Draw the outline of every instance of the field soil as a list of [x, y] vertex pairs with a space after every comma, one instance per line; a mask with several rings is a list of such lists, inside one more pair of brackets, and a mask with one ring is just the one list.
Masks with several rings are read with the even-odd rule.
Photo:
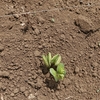
[[[0, 0], [0, 100], [100, 100], [100, 0]], [[59, 82], [55, 82], [53, 78], [50, 73], [46, 73], [46, 68], [43, 67], [42, 54], [48, 54], [49, 51], [53, 55], [60, 54], [62, 58], [62, 62], [63, 62], [65, 66], [66, 74], [65, 78]]]

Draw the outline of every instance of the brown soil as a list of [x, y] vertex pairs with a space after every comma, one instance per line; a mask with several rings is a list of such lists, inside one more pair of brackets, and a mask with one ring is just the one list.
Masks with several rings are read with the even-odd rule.
[[[100, 100], [100, 0], [42, 0], [0, 0], [0, 100]], [[41, 55], [46, 54], [50, 51], [53, 55], [59, 53], [62, 57], [62, 61], [65, 65], [66, 72], [67, 72], [66, 76], [63, 81], [61, 81], [58, 83], [51, 79], [49, 73], [44, 74], [41, 66], [42, 62]], [[25, 14], [25, 12], [31, 12], [30, 13]]]

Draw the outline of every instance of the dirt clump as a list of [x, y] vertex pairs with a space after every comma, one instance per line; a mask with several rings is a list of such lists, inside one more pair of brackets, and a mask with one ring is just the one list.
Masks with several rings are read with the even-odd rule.
[[[98, 4], [99, 0], [40, 0], [1, 0], [0, 3], [0, 100], [2, 95], [3, 99], [1, 100], [63, 100], [67, 99], [72, 100], [100, 100], [100, 45], [99, 47], [100, 41], [100, 7]], [[59, 82], [55, 82], [47, 67], [43, 66], [42, 55], [47, 55], [49, 51], [53, 55], [60, 54], [62, 58], [62, 62], [63, 62], [65, 66], [66, 74], [65, 78]]]

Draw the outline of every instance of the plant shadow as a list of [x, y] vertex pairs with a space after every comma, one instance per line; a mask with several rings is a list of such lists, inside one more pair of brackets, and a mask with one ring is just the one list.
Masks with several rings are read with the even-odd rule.
[[45, 75], [49, 72], [49, 68], [48, 68], [43, 65], [41, 65], [40, 68], [41, 69], [43, 74]]
[[[49, 77], [45, 79], [45, 83], [47, 87], [54, 90], [55, 92], [57, 90], [58, 84], [61, 82], [58, 81], [57, 83], [51, 75], [49, 75]], [[49, 68], [45, 67], [47, 66], [41, 65], [40, 68], [41, 69], [43, 74], [46, 75], [49, 73]]]
[[47, 87], [56, 91], [58, 86], [59, 82], [57, 82], [53, 79], [47, 79], [46, 78], [45, 83]]

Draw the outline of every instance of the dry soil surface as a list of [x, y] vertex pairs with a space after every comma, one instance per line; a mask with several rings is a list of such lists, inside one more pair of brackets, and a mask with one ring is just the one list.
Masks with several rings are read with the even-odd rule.
[[[0, 0], [0, 100], [100, 100], [100, 0]], [[49, 73], [45, 73], [42, 66], [42, 60], [41, 56], [49, 52], [53, 53], [51, 55], [60, 54], [62, 57], [62, 61], [65, 65], [66, 73], [65, 79], [57, 83], [51, 78]]]

